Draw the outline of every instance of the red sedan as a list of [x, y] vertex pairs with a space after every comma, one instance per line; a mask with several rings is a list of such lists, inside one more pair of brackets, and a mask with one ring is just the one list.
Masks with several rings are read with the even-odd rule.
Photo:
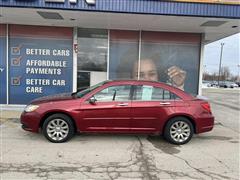
[[41, 130], [46, 138], [52, 142], [59, 143], [67, 141], [77, 132], [86, 133], [94, 132], [115, 133], [129, 133], [162, 134], [169, 143], [180, 144], [184, 144], [191, 140], [194, 133], [197, 134], [213, 130], [214, 118], [211, 112], [210, 106], [208, 102], [204, 100], [198, 99], [188, 94], [181, 90], [163, 83], [149, 81], [127, 80], [118, 80], [116, 81], [105, 81], [82, 91], [70, 94], [62, 94], [40, 98], [33, 101], [27, 106], [21, 116], [21, 121], [23, 129], [28, 131], [37, 132]]

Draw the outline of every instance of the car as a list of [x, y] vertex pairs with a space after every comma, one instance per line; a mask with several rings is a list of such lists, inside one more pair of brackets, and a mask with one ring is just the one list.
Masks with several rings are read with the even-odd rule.
[[211, 84], [210, 83], [205, 81], [206, 82], [202, 82], [202, 88], [206, 88], [211, 87]]
[[228, 88], [228, 85], [225, 83], [219, 83], [219, 87]]
[[227, 81], [223, 82], [221, 82], [219, 83], [219, 87], [230, 88], [235, 88], [239, 86], [233, 82]]
[[209, 84], [211, 84], [211, 87], [217, 87], [218, 85], [219, 84], [215, 81], [213, 81]]
[[233, 82], [230, 84], [230, 88], [235, 88], [239, 87], [238, 84], [237, 84]]
[[68, 93], [45, 97], [36, 99], [26, 106], [21, 115], [22, 129], [34, 132], [42, 132], [45, 137], [50, 141], [54, 143], [59, 143], [66, 142], [78, 132], [85, 133], [113, 133], [144, 134], [163, 135], [168, 142], [179, 145], [189, 142], [193, 135], [213, 130], [214, 120], [209, 103], [203, 99], [195, 97], [179, 89], [164, 83], [140, 80], [107, 80], [82, 91], [73, 93]]
[[240, 82], [236, 82], [234, 83], [238, 85], [239, 88], [240, 86]]

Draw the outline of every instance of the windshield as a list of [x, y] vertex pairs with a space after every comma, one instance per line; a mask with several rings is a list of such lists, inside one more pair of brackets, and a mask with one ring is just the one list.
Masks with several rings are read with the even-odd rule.
[[101, 82], [84, 90], [77, 92], [76, 97], [79, 98], [80, 98], [92, 91], [97, 88], [101, 86], [107, 82], [109, 81], [104, 81], [102, 82]]

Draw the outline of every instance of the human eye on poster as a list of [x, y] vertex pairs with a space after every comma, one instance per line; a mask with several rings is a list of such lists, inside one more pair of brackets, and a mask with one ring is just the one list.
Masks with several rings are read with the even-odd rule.
[[199, 62], [200, 46], [200, 34], [182, 33], [158, 32], [141, 32], [141, 41], [140, 62], [139, 59], [139, 32], [135, 31], [131, 31], [117, 32], [115, 31], [110, 34], [110, 50], [109, 73], [109, 79], [137, 79], [163, 82], [183, 90], [194, 95], [198, 93]]

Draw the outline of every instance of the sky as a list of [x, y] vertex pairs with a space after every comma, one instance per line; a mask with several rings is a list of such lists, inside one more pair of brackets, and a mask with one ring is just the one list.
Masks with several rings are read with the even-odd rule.
[[204, 72], [213, 73], [213, 72], [217, 72], [218, 74], [220, 58], [221, 47], [221, 43], [224, 43], [223, 49], [222, 60], [222, 67], [227, 66], [229, 67], [231, 74], [235, 75], [239, 75], [238, 74], [240, 70], [240, 33], [233, 35], [225, 38], [206, 45], [205, 44], [204, 51], [204, 58], [203, 62], [204, 68]]

